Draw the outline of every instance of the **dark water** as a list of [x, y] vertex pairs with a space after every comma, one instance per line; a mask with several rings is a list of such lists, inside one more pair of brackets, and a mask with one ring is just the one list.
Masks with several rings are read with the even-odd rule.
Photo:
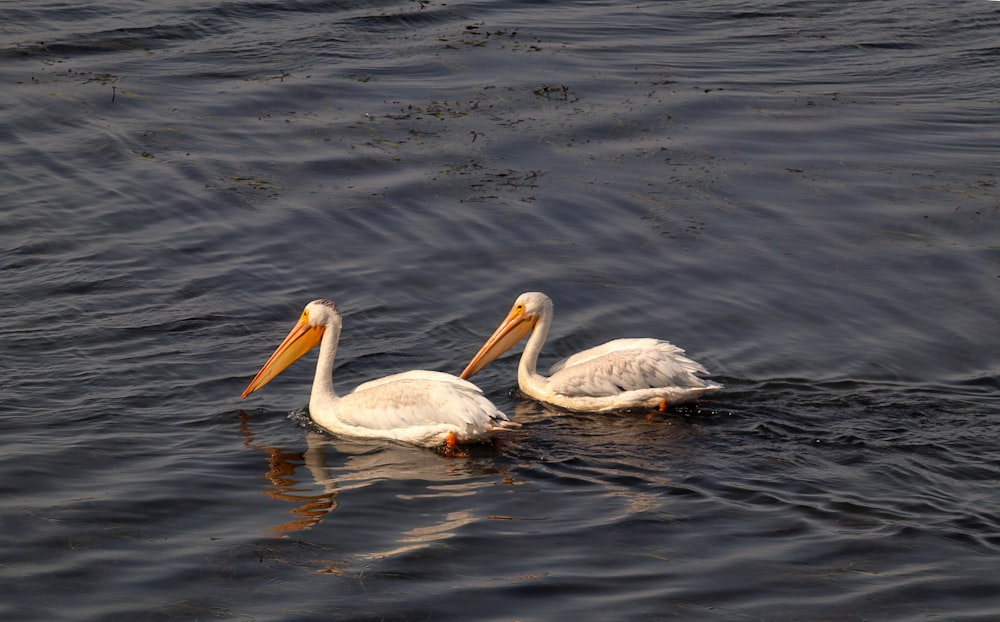
[[[5, 620], [142, 619], [361, 620], [984, 620], [1000, 618], [1000, 241], [1000, 72], [1000, 2], [742, 2], [144, 2], [0, 4], [0, 125], [2, 350], [0, 616]], [[545, 362], [618, 336], [657, 336], [678, 343], [727, 385], [711, 402], [653, 417], [555, 414], [513, 393], [515, 358], [500, 359], [476, 380], [524, 428], [503, 443], [457, 459], [383, 442], [360, 442], [318, 434], [303, 418], [314, 358], [306, 358], [245, 403], [238, 396], [310, 299], [330, 296], [346, 315], [335, 381], [340, 388], [411, 367], [459, 372], [521, 290], [545, 290], [557, 304]]]

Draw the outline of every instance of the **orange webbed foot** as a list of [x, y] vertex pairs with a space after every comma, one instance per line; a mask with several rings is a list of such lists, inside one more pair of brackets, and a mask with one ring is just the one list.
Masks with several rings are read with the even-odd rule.
[[669, 405], [667, 400], [665, 399], [661, 399], [658, 409], [661, 412], [665, 412], [668, 408]]
[[458, 449], [458, 440], [457, 435], [453, 432], [449, 432], [439, 450], [439, 452], [442, 456], [449, 457], [464, 457], [468, 454]]

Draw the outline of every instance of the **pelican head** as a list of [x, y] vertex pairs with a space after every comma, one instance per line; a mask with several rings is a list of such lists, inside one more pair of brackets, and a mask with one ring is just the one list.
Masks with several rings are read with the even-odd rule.
[[326, 330], [330, 328], [340, 329], [342, 321], [341, 316], [333, 301], [326, 299], [318, 299], [307, 304], [298, 321], [282, 342], [257, 374], [242, 394], [243, 398], [263, 387], [298, 359], [319, 344]]
[[553, 305], [549, 297], [540, 292], [526, 292], [519, 296], [503, 321], [476, 354], [462, 373], [460, 377], [464, 379], [470, 378], [531, 333], [540, 319], [552, 316]]

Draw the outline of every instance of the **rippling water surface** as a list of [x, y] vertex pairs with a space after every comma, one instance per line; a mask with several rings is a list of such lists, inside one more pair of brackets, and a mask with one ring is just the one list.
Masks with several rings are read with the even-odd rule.
[[[995, 2], [518, 2], [462, 1], [120, 2], [0, 5], [0, 148], [4, 196], [0, 219], [3, 477], [0, 615], [6, 620], [94, 619], [415, 620], [695, 619], [718, 620], [985, 620], [1000, 617], [1000, 357], [1000, 201], [996, 156], [1000, 138], [1000, 5]], [[332, 437], [313, 428], [304, 412], [314, 359], [307, 357], [245, 403], [238, 396], [310, 299], [330, 296], [346, 316], [335, 381], [340, 388], [411, 367], [459, 372], [519, 293], [536, 288], [553, 297], [557, 313], [542, 364], [614, 337], [655, 336], [680, 344], [727, 386], [710, 401], [658, 415], [554, 413], [514, 391], [516, 357], [502, 358], [475, 379], [523, 427], [503, 442], [451, 458], [405, 446]]]

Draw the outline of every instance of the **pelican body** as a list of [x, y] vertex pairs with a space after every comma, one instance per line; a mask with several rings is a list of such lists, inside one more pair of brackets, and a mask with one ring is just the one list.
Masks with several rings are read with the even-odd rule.
[[490, 402], [475, 384], [443, 372], [416, 370], [392, 375], [361, 384], [353, 391], [341, 397], [336, 394], [331, 377], [342, 325], [342, 317], [333, 301], [322, 299], [310, 302], [304, 309], [298, 321], [242, 394], [243, 398], [260, 389], [307, 352], [318, 345], [319, 353], [309, 403], [309, 413], [315, 423], [332, 433], [355, 437], [392, 439], [420, 446], [432, 447], [445, 444], [453, 448], [456, 443], [488, 440], [494, 433], [518, 426]]
[[709, 374], [702, 365], [684, 356], [684, 350], [665, 341], [649, 338], [618, 339], [578, 353], [554, 364], [548, 377], [539, 374], [536, 367], [539, 354], [549, 331], [553, 315], [553, 305], [548, 296], [539, 292], [529, 292], [520, 295], [506, 317], [472, 359], [460, 376], [464, 379], [470, 378], [524, 338], [528, 339], [518, 365], [518, 386], [523, 393], [537, 400], [571, 411], [604, 412], [634, 408], [657, 408], [664, 411], [668, 405], [676, 405], [694, 401], [707, 393], [720, 389], [722, 385], [699, 376]]

